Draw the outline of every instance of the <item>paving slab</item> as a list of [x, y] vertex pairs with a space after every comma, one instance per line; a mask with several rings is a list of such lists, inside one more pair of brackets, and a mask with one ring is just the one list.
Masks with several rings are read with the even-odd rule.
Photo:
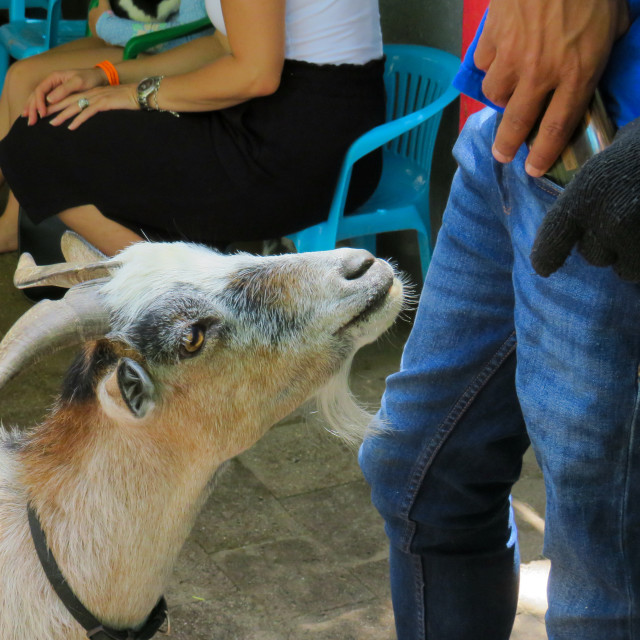
[[394, 629], [393, 614], [390, 601], [372, 602], [366, 606], [335, 610], [316, 616], [307, 616], [292, 621], [293, 633], [288, 640], [334, 640], [338, 639], [343, 640], [392, 640], [396, 637]]
[[346, 566], [356, 566], [364, 562], [385, 558], [388, 554], [388, 543], [384, 532], [381, 518], [371, 503], [370, 490], [364, 479], [359, 478], [352, 482], [282, 499], [281, 503], [296, 521], [303, 525], [308, 532], [330, 549], [335, 560]]
[[271, 614], [275, 616], [288, 616], [306, 613], [319, 613], [372, 600], [374, 596], [349, 570], [336, 561], [331, 552], [312, 538], [292, 538], [216, 554], [214, 560], [241, 591], [268, 604]]
[[212, 601], [204, 601], [170, 608], [171, 628], [169, 639], [178, 640], [282, 640], [287, 637], [288, 632], [279, 621], [274, 620], [268, 608], [246, 596], [237, 593]]
[[303, 494], [330, 486], [360, 479], [361, 475], [356, 463], [356, 452], [344, 445], [336, 438], [324, 432], [313, 418], [310, 423], [304, 420], [304, 412], [299, 412], [297, 420], [290, 420], [273, 428], [252, 448], [238, 457], [241, 463], [247, 468], [278, 498]]
[[201, 512], [195, 524], [191, 537], [209, 554], [230, 549], [267, 542], [302, 534], [304, 529], [278, 501], [265, 485], [260, 482], [252, 473], [237, 460], [232, 460], [218, 476], [216, 487]]

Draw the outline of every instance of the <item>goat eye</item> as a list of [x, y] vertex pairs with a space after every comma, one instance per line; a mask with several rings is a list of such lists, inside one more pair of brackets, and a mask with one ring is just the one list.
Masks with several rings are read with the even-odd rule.
[[205, 332], [203, 327], [196, 324], [188, 328], [183, 335], [181, 344], [183, 349], [185, 350], [187, 354], [194, 354], [202, 348], [205, 340]]

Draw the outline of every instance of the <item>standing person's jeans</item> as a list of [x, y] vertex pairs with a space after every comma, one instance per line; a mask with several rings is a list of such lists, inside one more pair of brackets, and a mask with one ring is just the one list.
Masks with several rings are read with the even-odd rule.
[[388, 379], [380, 416], [387, 424], [387, 433], [366, 440], [361, 449], [360, 462], [391, 541], [391, 582], [399, 640], [504, 640], [509, 637], [517, 605], [518, 550], [509, 497], [530, 439], [544, 474], [547, 496], [545, 555], [551, 559], [547, 629], [551, 640], [640, 640], [640, 450], [638, 378], [640, 359], [640, 286], [621, 281], [609, 268], [591, 267], [575, 252], [560, 271], [546, 279], [535, 274], [528, 258], [537, 227], [557, 194], [542, 182], [524, 174], [524, 148], [510, 165], [498, 165], [490, 155], [497, 117], [489, 109], [471, 118], [454, 149], [459, 166], [412, 332], [404, 352], [401, 371]]

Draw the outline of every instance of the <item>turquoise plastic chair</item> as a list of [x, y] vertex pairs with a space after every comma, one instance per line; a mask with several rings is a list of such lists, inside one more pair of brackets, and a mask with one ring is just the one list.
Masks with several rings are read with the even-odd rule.
[[[42, 19], [26, 18], [26, 0], [10, 0], [9, 7], [9, 23], [0, 26], [0, 91], [11, 59], [22, 59], [46, 51], [54, 46], [85, 36], [87, 29], [87, 23], [86, 19], [78, 20], [62, 20], [61, 15], [61, 0], [47, 0], [47, 17]], [[34, 6], [32, 2], [28, 6]]]
[[[417, 232], [423, 278], [426, 273], [432, 254], [429, 206], [429, 191], [432, 156], [443, 109], [458, 97], [459, 92], [450, 85], [460, 65], [459, 58], [437, 49], [415, 45], [386, 45], [385, 83], [387, 94], [387, 109], [386, 122], [362, 135], [348, 149], [341, 168], [334, 196], [327, 220], [288, 236], [299, 252], [334, 249], [338, 241], [350, 240], [349, 245], [367, 248], [375, 254], [375, 237], [378, 233], [411, 229]], [[345, 215], [344, 210], [353, 166], [357, 160], [379, 147], [383, 149], [383, 171], [378, 187], [369, 200], [355, 211]]]
[[[35, 7], [45, 9], [47, 8], [48, 2], [47, 0], [26, 0], [26, 8], [33, 8]], [[0, 0], [0, 10], [10, 10], [10, 0]]]

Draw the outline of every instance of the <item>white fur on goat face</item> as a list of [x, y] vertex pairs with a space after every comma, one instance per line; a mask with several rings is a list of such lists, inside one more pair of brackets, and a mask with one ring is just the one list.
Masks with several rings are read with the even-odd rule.
[[[163, 255], [159, 255], [158, 246], [140, 243], [117, 256], [121, 266], [103, 289], [113, 316], [112, 334], [142, 356], [142, 363], [156, 387], [156, 405], [143, 420], [147, 421], [178, 422], [187, 414], [194, 429], [198, 424], [215, 438], [217, 453], [229, 458], [254, 443], [267, 428], [315, 393], [342, 369], [361, 345], [375, 339], [393, 322], [402, 304], [402, 288], [388, 263], [378, 260], [358, 271], [364, 253], [347, 249], [298, 255], [259, 257], [247, 255], [223, 256], [200, 246], [177, 243], [163, 246]], [[121, 420], [126, 409], [118, 399], [117, 387], [112, 374], [102, 381], [99, 396], [106, 412]], [[193, 324], [203, 328], [206, 336], [203, 348], [190, 358], [181, 349], [181, 338]], [[344, 266], [353, 260], [348, 277]]]
[[375, 319], [383, 322], [380, 327], [362, 326], [360, 331], [354, 326], [347, 332], [357, 348], [374, 339], [391, 324], [402, 303], [402, 288], [389, 265], [378, 260], [362, 279], [345, 280], [341, 275], [344, 261], [362, 252], [350, 249], [266, 257], [238, 254], [233, 256], [223, 255], [201, 246], [182, 243], [163, 244], [161, 255], [156, 244], [138, 243], [118, 255], [117, 260], [123, 265], [103, 288], [114, 315], [115, 334], [120, 330], [127, 333], [151, 307], [170, 307], [163, 299], [179, 299], [182, 291], [190, 297], [189, 290], [201, 294], [202, 304], [215, 304], [215, 311], [240, 327], [235, 338], [247, 342], [261, 342], [285, 338], [290, 323], [300, 327], [314, 325], [316, 331], [333, 334], [337, 332], [383, 291], [386, 296], [395, 281], [396, 289], [387, 297], [388, 313], [379, 313]]

